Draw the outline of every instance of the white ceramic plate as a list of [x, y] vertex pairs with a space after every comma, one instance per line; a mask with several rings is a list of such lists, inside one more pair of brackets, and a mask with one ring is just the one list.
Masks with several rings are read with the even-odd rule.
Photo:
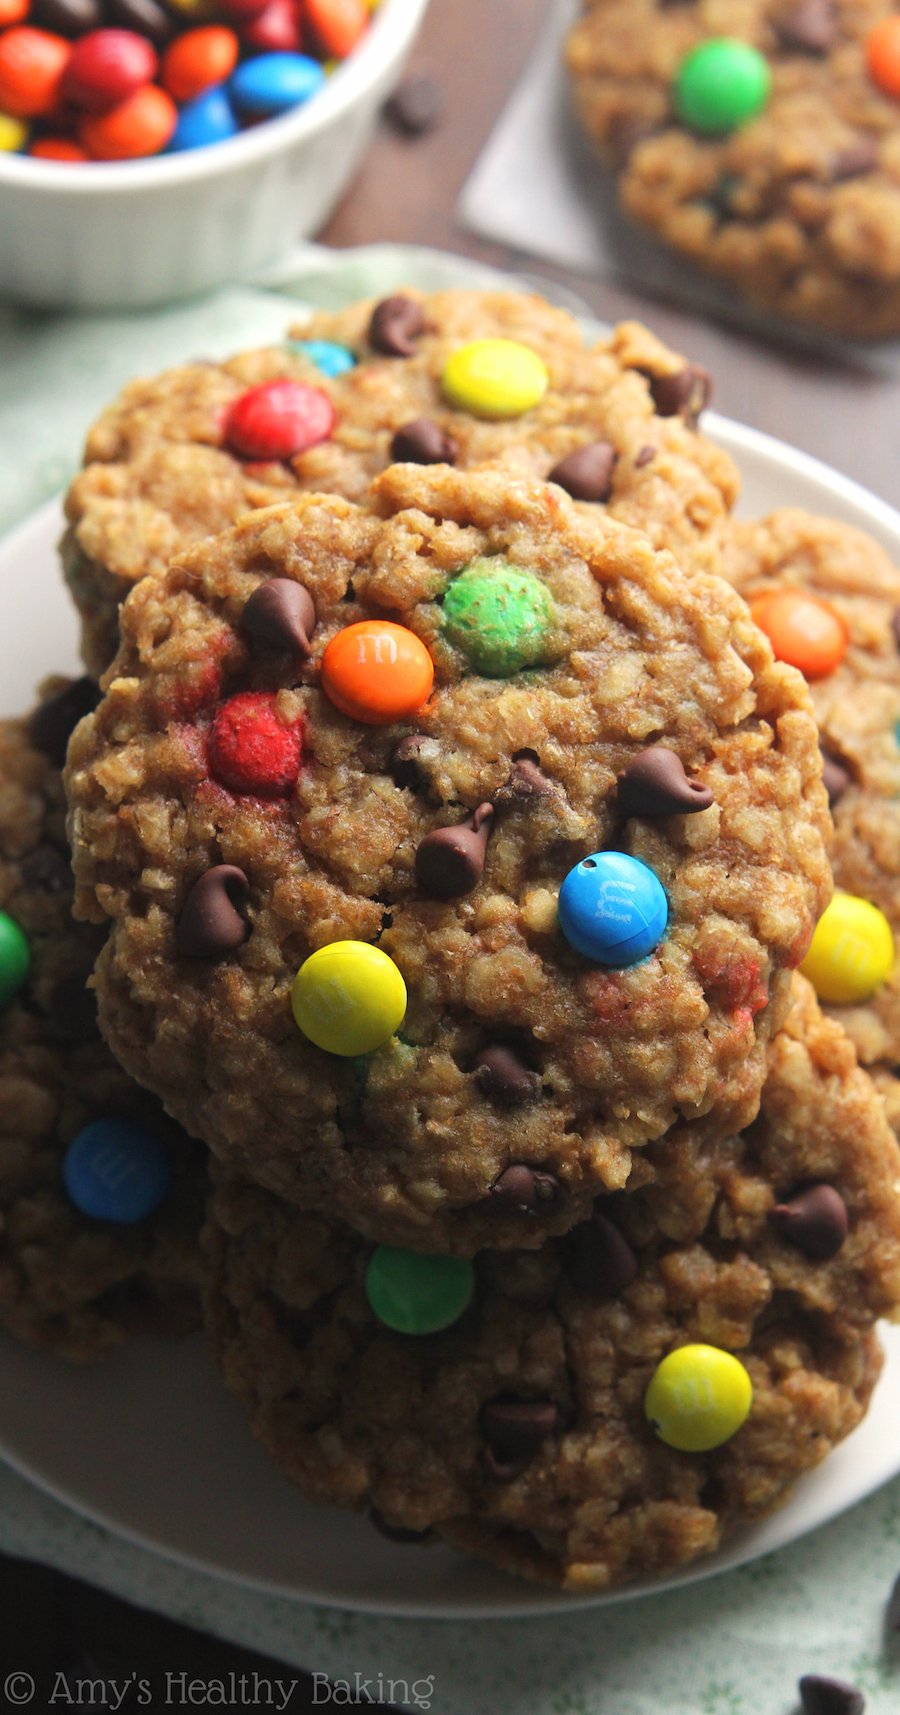
[[[224, 1394], [199, 1339], [177, 1344], [135, 1342], [101, 1367], [77, 1370], [0, 1338], [0, 1454], [44, 1489], [121, 1535], [174, 1559], [241, 1584], [317, 1603], [409, 1616], [487, 1618], [542, 1613], [624, 1599], [703, 1578], [783, 1546], [847, 1509], [900, 1470], [900, 1328], [885, 1330], [886, 1366], [867, 1420], [818, 1470], [802, 1481], [781, 1513], [734, 1539], [728, 1549], [671, 1580], [634, 1584], [610, 1597], [566, 1598], [516, 1583], [443, 1547], [401, 1548], [384, 1541], [363, 1518], [311, 1507], [279, 1477], [247, 1434], [240, 1409]], [[0, 633], [7, 641], [0, 701], [7, 714], [29, 707], [36, 682], [49, 671], [77, 670], [76, 625], [59, 580], [54, 547], [61, 519], [55, 503], [43, 509], [0, 544]], [[744, 480], [743, 511], [754, 515], [788, 503], [801, 506], [868, 528], [900, 562], [900, 515], [827, 467], [759, 433], [708, 414], [704, 427], [736, 456]]]

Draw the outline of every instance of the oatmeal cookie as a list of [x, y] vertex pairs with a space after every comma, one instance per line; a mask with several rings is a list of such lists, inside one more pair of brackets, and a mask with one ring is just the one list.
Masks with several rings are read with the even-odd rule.
[[[816, 662], [809, 684], [820, 733], [835, 830], [832, 858], [836, 888], [879, 907], [896, 938], [900, 931], [900, 574], [874, 539], [847, 525], [787, 508], [761, 521], [738, 521], [723, 535], [721, 569], [751, 604], [762, 625], [775, 631], [761, 604], [768, 595], [795, 590], [815, 597], [814, 616], [836, 615], [842, 628], [832, 655]], [[865, 1064], [900, 1063], [900, 963], [895, 962], [873, 995], [834, 1008]], [[781, 615], [783, 638], [775, 643], [790, 655], [799, 633], [796, 626], [783, 627], [791, 608]]]
[[[198, 1325], [201, 1261], [198, 1240], [205, 1190], [205, 1155], [167, 1119], [158, 1103], [121, 1072], [100, 1036], [88, 980], [103, 935], [95, 927], [72, 921], [72, 880], [65, 835], [65, 812], [60, 767], [69, 725], [96, 697], [90, 685], [50, 681], [32, 719], [0, 721], [0, 911], [24, 932], [31, 956], [28, 978], [0, 1011], [0, 1323], [17, 1337], [75, 1360], [96, 1359], [134, 1330], [177, 1335]], [[91, 1218], [76, 1207], [64, 1188], [63, 1169], [70, 1143], [93, 1122], [110, 1119], [151, 1133], [171, 1151], [172, 1185], [158, 1212], [132, 1226]]]
[[[449, 462], [465, 468], [496, 459], [524, 474], [543, 478], [552, 473], [581, 500], [646, 529], [657, 543], [703, 559], [709, 535], [736, 499], [737, 475], [731, 459], [695, 429], [710, 379], [636, 324], [623, 324], [604, 342], [589, 348], [575, 319], [533, 295], [459, 290], [426, 296], [413, 292], [316, 317], [283, 347], [242, 354], [228, 362], [193, 364], [129, 385], [88, 432], [83, 469], [67, 495], [68, 530], [61, 545], [65, 572], [83, 621], [83, 654], [90, 673], [99, 676], [115, 653], [117, 606], [141, 575], [159, 571], [192, 540], [221, 531], [251, 509], [304, 490], [321, 489], [358, 501], [372, 479], [393, 461]], [[476, 340], [509, 340], [545, 366], [547, 388], [525, 408], [521, 400], [453, 404], [441, 382], [448, 359]], [[249, 391], [280, 380], [299, 386], [320, 416], [296, 429], [304, 450], [292, 453], [284, 440], [266, 457], [266, 441], [248, 437], [229, 415]]]
[[617, 170], [619, 194], [627, 212], [696, 264], [731, 283], [757, 308], [837, 333], [872, 338], [900, 332], [900, 84], [891, 92], [878, 77], [877, 33], [897, 29], [892, 0], [692, 0], [674, 5], [662, 0], [588, 0], [569, 37], [565, 52], [577, 109], [585, 128]]
[[73, 735], [68, 767], [79, 915], [113, 924], [95, 973], [102, 1028], [120, 1061], [218, 1154], [283, 1196], [373, 1236], [427, 1249], [533, 1244], [583, 1217], [597, 1192], [625, 1183], [633, 1151], [685, 1116], [741, 1125], [756, 1112], [768, 1038], [781, 1022], [789, 981], [831, 887], [824, 848], [828, 819], [814, 721], [801, 676], [778, 662], [737, 596], [720, 578], [689, 577], [637, 532], [577, 509], [561, 490], [494, 471], [467, 473], [394, 465], [373, 485], [374, 512], [325, 494], [257, 513], [138, 587], [122, 609], [122, 643], [99, 708]]
[[[431, 1334], [398, 1333], [373, 1312], [373, 1252], [363, 1241], [217, 1168], [208, 1224], [208, 1322], [213, 1352], [227, 1384], [247, 1408], [251, 1429], [281, 1470], [311, 1498], [374, 1511], [394, 1532], [433, 1532], [514, 1572], [580, 1591], [607, 1589], [637, 1576], [669, 1572], [715, 1549], [736, 1526], [765, 1514], [861, 1420], [880, 1366], [874, 1320], [900, 1305], [900, 1153], [874, 1091], [840, 1025], [823, 1017], [807, 984], [795, 977], [795, 1006], [771, 1045], [761, 1115], [743, 1136], [714, 1140], [688, 1125], [646, 1149], [635, 1167], [634, 1189], [600, 1200], [593, 1220], [537, 1252], [484, 1252], [475, 1259], [471, 1302], [452, 1325]], [[752, 1407], [742, 1428], [714, 1451], [680, 1452], [657, 1438], [645, 1417], [644, 1394], [660, 1360], [693, 1341], [736, 1354], [753, 1382]]]

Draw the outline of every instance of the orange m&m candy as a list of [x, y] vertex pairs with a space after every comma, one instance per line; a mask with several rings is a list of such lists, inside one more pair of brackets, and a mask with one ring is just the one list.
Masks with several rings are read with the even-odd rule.
[[326, 648], [321, 667], [323, 689], [331, 702], [343, 713], [366, 724], [388, 724], [411, 715], [421, 708], [431, 692], [434, 672], [432, 660], [424, 644], [411, 630], [388, 621], [370, 620], [353, 624], [338, 632]]
[[84, 149], [71, 139], [63, 137], [47, 136], [36, 141], [30, 145], [27, 152], [30, 157], [51, 161], [69, 163], [83, 163], [89, 159]]
[[72, 51], [72, 44], [62, 37], [24, 24], [11, 28], [0, 34], [0, 110], [16, 118], [36, 118], [49, 112], [57, 102], [60, 79]]
[[177, 122], [177, 110], [169, 94], [154, 85], [148, 84], [141, 87], [119, 105], [106, 113], [86, 115], [81, 122], [77, 139], [92, 159], [104, 161], [123, 160], [153, 155], [163, 149], [171, 137]]
[[881, 91], [890, 96], [900, 99], [900, 15], [885, 18], [871, 30], [866, 42], [866, 65], [870, 78]]
[[836, 669], [844, 658], [848, 645], [847, 628], [842, 618], [829, 604], [805, 591], [784, 589], [758, 597], [749, 604], [752, 618], [769, 639], [777, 659], [795, 666], [809, 679], [825, 677]]
[[175, 39], [165, 51], [162, 64], [162, 83], [173, 99], [180, 103], [191, 101], [213, 86], [226, 81], [236, 66], [239, 54], [239, 41], [235, 32], [224, 25], [208, 25], [189, 31]]
[[30, 0], [0, 0], [0, 28], [5, 28], [9, 26], [23, 22], [28, 15], [30, 8]]
[[367, 27], [369, 14], [365, 0], [305, 0], [303, 14], [325, 53], [341, 60], [350, 53]]

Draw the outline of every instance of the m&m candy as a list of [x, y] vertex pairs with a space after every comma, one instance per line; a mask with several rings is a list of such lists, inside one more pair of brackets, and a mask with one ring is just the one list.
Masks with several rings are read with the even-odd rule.
[[344, 939], [322, 947], [308, 957], [293, 980], [291, 1002], [296, 1025], [319, 1049], [346, 1057], [371, 1054], [394, 1034], [406, 1013], [407, 989], [400, 971], [386, 953], [368, 943]]
[[758, 596], [749, 604], [753, 620], [769, 638], [776, 658], [798, 668], [808, 680], [828, 676], [841, 664], [848, 647], [848, 632], [842, 617], [830, 604], [802, 590], [783, 589]]
[[27, 141], [28, 135], [28, 128], [24, 121], [13, 117], [4, 113], [0, 113], [0, 152], [15, 152], [22, 148]]
[[392, 622], [368, 619], [340, 630], [327, 646], [321, 664], [322, 687], [329, 700], [344, 714], [366, 724], [379, 725], [388, 724], [414, 714], [423, 706], [431, 692], [434, 674], [433, 661], [423, 642], [410, 630]]
[[230, 449], [240, 456], [254, 461], [285, 460], [296, 456], [329, 437], [335, 422], [335, 413], [329, 396], [319, 388], [287, 380], [261, 383], [241, 395], [228, 410], [224, 429], [225, 439]]
[[235, 71], [229, 83], [229, 94], [239, 112], [256, 117], [268, 117], [282, 113], [309, 100], [323, 85], [326, 74], [321, 64], [304, 54], [283, 52], [266, 54], [244, 61]]
[[559, 892], [558, 919], [561, 930], [571, 945], [593, 962], [616, 968], [630, 966], [649, 954], [663, 938], [668, 918], [667, 896], [654, 872], [641, 861], [623, 852], [607, 851], [594, 853], [569, 871]]
[[341, 59], [347, 56], [353, 49], [366, 29], [368, 18], [365, 0], [304, 0], [304, 16], [322, 49], [328, 56]]
[[226, 82], [238, 61], [239, 41], [233, 29], [220, 25], [208, 25], [189, 31], [175, 39], [166, 50], [162, 62], [162, 84], [176, 102], [191, 102], [211, 88]]
[[685, 1452], [706, 1452], [722, 1445], [737, 1433], [750, 1412], [753, 1395], [751, 1379], [744, 1365], [732, 1354], [719, 1348], [703, 1344], [690, 1344], [671, 1352], [658, 1365], [647, 1389], [644, 1404], [647, 1418], [658, 1437], [669, 1446]]
[[887, 978], [894, 964], [895, 948], [891, 926], [883, 912], [865, 899], [837, 890], [817, 925], [809, 950], [799, 969], [812, 983], [819, 998], [827, 1003], [840, 1005], [857, 1003], [870, 998]]
[[304, 356], [327, 377], [334, 378], [349, 371], [356, 366], [356, 357], [348, 348], [336, 342], [320, 339], [315, 340], [296, 340], [290, 342], [291, 349]]
[[900, 16], [895, 15], [884, 18], [870, 31], [866, 41], [865, 52], [866, 68], [873, 83], [884, 93], [900, 100]]
[[21, 989], [28, 978], [31, 962], [29, 943], [19, 924], [5, 912], [0, 911], [0, 1006], [6, 1006]]
[[504, 338], [486, 338], [473, 341], [459, 348], [448, 357], [442, 372], [442, 389], [449, 404], [487, 419], [514, 418], [524, 414], [540, 402], [549, 384], [548, 370], [538, 354], [522, 343]]
[[472, 560], [450, 583], [443, 605], [443, 625], [448, 639], [459, 648], [476, 671], [491, 677], [507, 677], [543, 659], [555, 612], [550, 590], [540, 577], [497, 556]]
[[58, 103], [62, 75], [72, 51], [71, 44], [62, 37], [27, 25], [13, 27], [0, 34], [0, 111], [12, 118], [36, 118], [48, 113]]
[[381, 1244], [373, 1252], [366, 1267], [365, 1284], [369, 1304], [377, 1319], [396, 1332], [409, 1335], [425, 1335], [441, 1331], [459, 1320], [472, 1300], [475, 1284], [474, 1265], [466, 1258], [424, 1254]]
[[673, 92], [676, 111], [685, 124], [704, 134], [717, 135], [735, 129], [757, 116], [766, 106], [771, 90], [771, 72], [766, 58], [748, 43], [727, 37], [716, 37], [700, 44], [689, 52], [679, 66]]
[[233, 696], [217, 710], [210, 730], [207, 747], [210, 770], [220, 783], [235, 793], [265, 797], [277, 796], [288, 792], [298, 778], [302, 754], [302, 724], [285, 722], [279, 715], [276, 695], [263, 692], [244, 692]]
[[62, 1168], [63, 1183], [70, 1199], [79, 1211], [94, 1218], [124, 1224], [137, 1223], [153, 1213], [166, 1196], [171, 1181], [171, 1169], [167, 1151], [159, 1140], [141, 1127], [119, 1119], [105, 1119], [92, 1122], [79, 1132], [67, 1149]]
[[78, 131], [78, 140], [93, 160], [127, 160], [156, 154], [166, 146], [174, 132], [177, 122], [177, 109], [169, 96], [154, 84], [145, 84], [127, 99], [107, 113], [84, 116]]
[[239, 126], [224, 89], [216, 86], [181, 107], [176, 125], [168, 146], [169, 152], [180, 152], [222, 141], [238, 133]]
[[159, 64], [157, 53], [151, 42], [136, 32], [122, 29], [99, 29], [82, 36], [73, 46], [60, 82], [60, 95], [64, 101], [89, 113], [109, 112], [155, 78]]

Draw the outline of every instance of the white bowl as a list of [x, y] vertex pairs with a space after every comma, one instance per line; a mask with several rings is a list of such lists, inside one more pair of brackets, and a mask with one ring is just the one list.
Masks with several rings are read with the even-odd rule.
[[143, 307], [213, 289], [277, 258], [324, 222], [349, 180], [367, 144], [381, 106], [395, 84], [429, 0], [383, 0], [362, 43], [307, 105], [245, 131], [231, 140], [197, 150], [138, 161], [84, 166], [61, 165], [0, 152], [0, 295], [35, 305], [99, 310]]

